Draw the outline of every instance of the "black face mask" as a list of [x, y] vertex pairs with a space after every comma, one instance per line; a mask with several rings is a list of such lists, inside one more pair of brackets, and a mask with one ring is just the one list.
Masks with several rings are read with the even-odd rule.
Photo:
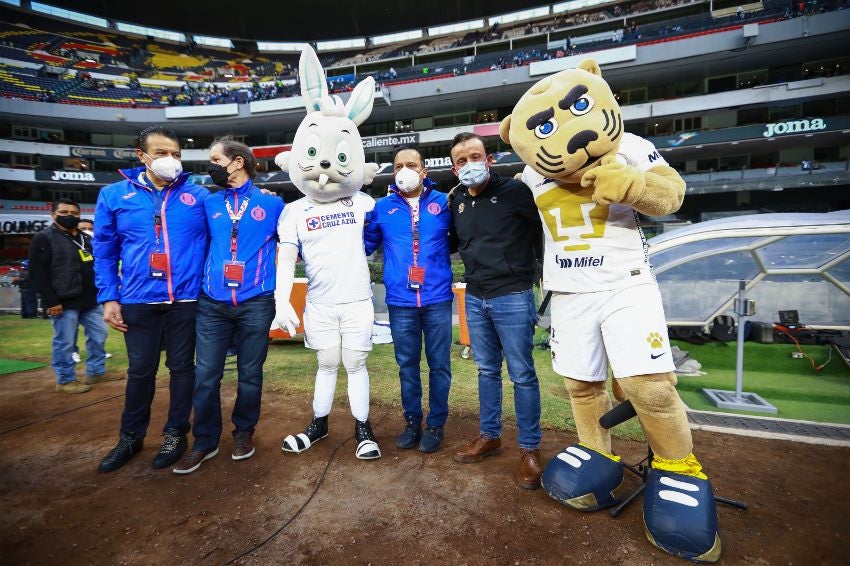
[[227, 171], [227, 167], [221, 165], [216, 163], [210, 163], [207, 167], [207, 172], [210, 176], [214, 184], [222, 188], [228, 188], [228, 181], [231, 174]]
[[75, 229], [78, 226], [80, 219], [79, 217], [70, 215], [64, 216], [56, 216], [55, 220], [57, 224], [66, 229], [71, 230]]

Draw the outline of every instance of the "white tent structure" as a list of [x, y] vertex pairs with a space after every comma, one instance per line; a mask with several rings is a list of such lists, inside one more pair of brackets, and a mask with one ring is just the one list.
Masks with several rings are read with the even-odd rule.
[[717, 315], [730, 313], [741, 280], [746, 282], [746, 297], [756, 302], [755, 321], [776, 322], [779, 310], [798, 310], [801, 323], [814, 328], [850, 329], [850, 210], [828, 213], [778, 213], [732, 217], [704, 222], [679, 228], [650, 239], [648, 254], [661, 290], [668, 324], [672, 326], [707, 326]]

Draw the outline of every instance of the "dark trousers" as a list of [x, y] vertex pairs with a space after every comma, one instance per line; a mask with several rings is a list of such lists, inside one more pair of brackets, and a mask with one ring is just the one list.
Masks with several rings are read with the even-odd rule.
[[144, 436], [150, 423], [151, 407], [155, 392], [157, 371], [160, 363], [160, 345], [164, 343], [166, 354], [166, 365], [170, 373], [170, 394], [168, 418], [164, 428], [176, 430], [180, 434], [187, 434], [190, 428], [189, 418], [192, 407], [192, 396], [195, 374], [194, 356], [195, 352], [195, 322], [197, 310], [197, 302], [178, 302], [170, 304], [122, 304], [122, 316], [128, 327], [124, 337], [128, 356], [128, 371], [125, 404], [121, 422], [121, 432]]
[[222, 420], [220, 386], [223, 375], [225, 360], [229, 347], [235, 344], [238, 372], [237, 395], [231, 418], [235, 428], [234, 432], [253, 432], [260, 415], [263, 378], [263, 367], [268, 351], [270, 327], [275, 314], [275, 304], [273, 295], [263, 295], [252, 298], [236, 306], [231, 303], [215, 301], [202, 293], [198, 303], [197, 334], [197, 367], [195, 388], [193, 393], [195, 450], [209, 452], [217, 447], [222, 433]]
[[37, 318], [38, 314], [38, 298], [35, 290], [27, 288], [20, 288], [21, 302], [21, 318]]

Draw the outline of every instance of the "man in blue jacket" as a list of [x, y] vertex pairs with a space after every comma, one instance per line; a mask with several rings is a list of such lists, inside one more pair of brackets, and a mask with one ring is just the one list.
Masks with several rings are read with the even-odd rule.
[[142, 131], [137, 140], [136, 155], [145, 166], [119, 171], [126, 178], [99, 191], [94, 222], [98, 228], [93, 242], [98, 302], [103, 304], [105, 322], [124, 334], [128, 358], [128, 380], [118, 443], [101, 462], [99, 471], [108, 472], [119, 468], [142, 449], [150, 418], [162, 343], [166, 351], [166, 364], [170, 371], [170, 402], [160, 450], [153, 462], [154, 469], [173, 465], [186, 449], [195, 373], [194, 363], [196, 310], [208, 240], [204, 202], [210, 191], [188, 182], [189, 173], [182, 173], [180, 144], [175, 132], [154, 125]]
[[237, 396], [232, 414], [234, 443], [232, 460], [245, 460], [254, 454], [253, 434], [260, 415], [264, 362], [267, 356], [269, 331], [275, 314], [274, 294], [276, 279], [275, 259], [277, 242], [277, 224], [284, 207], [283, 200], [277, 196], [262, 193], [251, 181], [255, 176], [255, 159], [249, 147], [227, 136], [214, 142], [210, 149], [209, 173], [214, 183], [223, 188], [206, 199], [204, 207], [211, 238], [198, 305], [196, 342], [197, 368], [193, 398], [194, 414], [194, 445], [175, 466], [173, 472], [179, 474], [191, 474], [206, 460], [216, 455], [222, 431], [220, 387], [228, 347], [235, 342], [238, 373]]
[[[390, 185], [390, 194], [376, 203], [371, 220], [365, 227], [366, 254], [372, 254], [383, 242], [384, 278], [391, 331], [400, 378], [402, 403], [406, 427], [397, 440], [397, 447], [407, 449], [417, 446], [421, 452], [433, 452], [439, 449], [444, 436], [444, 427], [448, 414], [448, 399], [451, 382], [450, 353], [452, 334], [451, 308], [452, 304], [449, 233], [451, 224], [451, 214], [444, 194], [435, 190], [435, 184], [429, 179], [418, 149], [406, 148], [398, 151], [394, 158], [395, 184]], [[429, 408], [424, 435], [422, 428], [422, 388], [420, 376], [420, 365], [423, 334], [429, 373]]]

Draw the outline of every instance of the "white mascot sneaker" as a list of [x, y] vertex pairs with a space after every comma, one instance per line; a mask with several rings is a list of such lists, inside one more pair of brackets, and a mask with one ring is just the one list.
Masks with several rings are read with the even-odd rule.
[[355, 454], [357, 458], [367, 460], [381, 458], [380, 450], [371, 428], [371, 426], [368, 420], [364, 422], [355, 419], [355, 439], [357, 443]]
[[323, 417], [314, 417], [310, 424], [306, 428], [304, 432], [296, 435], [288, 435], [283, 439], [281, 447], [284, 452], [300, 453], [305, 451], [311, 447], [314, 443], [328, 435], [328, 416]]

